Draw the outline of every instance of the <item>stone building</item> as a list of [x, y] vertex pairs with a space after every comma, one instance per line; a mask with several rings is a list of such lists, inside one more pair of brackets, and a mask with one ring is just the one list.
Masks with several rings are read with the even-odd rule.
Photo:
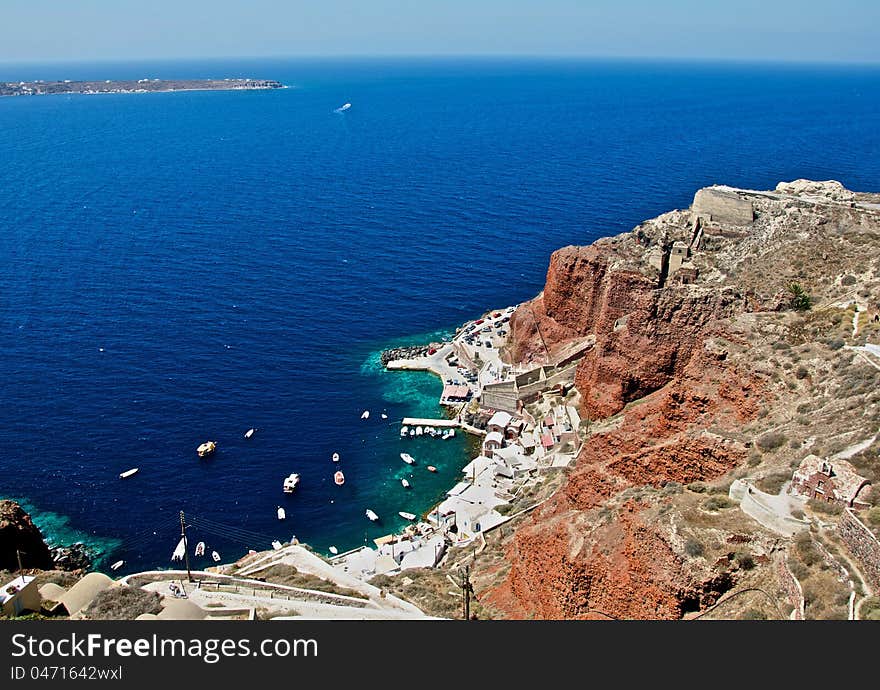
[[810, 454], [801, 463], [792, 476], [792, 490], [801, 495], [814, 499], [856, 508], [863, 508], [869, 505], [867, 500], [871, 487], [870, 482], [864, 477], [858, 475], [851, 464], [843, 460], [828, 461]]

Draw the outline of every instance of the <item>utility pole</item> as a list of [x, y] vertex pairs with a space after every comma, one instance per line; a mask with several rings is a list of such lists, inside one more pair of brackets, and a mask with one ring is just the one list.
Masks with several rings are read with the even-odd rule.
[[464, 620], [470, 620], [470, 595], [472, 594], [473, 590], [469, 577], [469, 566], [465, 565], [461, 584], [463, 599], [463, 616]]
[[17, 559], [18, 565], [18, 575], [20, 576], [22, 573], [23, 568], [22, 567], [21, 555], [21, 551], [17, 549], [16, 550]]
[[192, 582], [192, 579], [188, 554], [188, 545], [186, 537], [186, 531], [184, 511], [180, 510], [180, 514], [181, 536], [184, 543], [184, 555], [188, 577], [188, 581]]

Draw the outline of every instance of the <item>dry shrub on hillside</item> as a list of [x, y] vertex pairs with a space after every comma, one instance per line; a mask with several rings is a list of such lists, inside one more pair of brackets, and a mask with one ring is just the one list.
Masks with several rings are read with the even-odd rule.
[[119, 586], [106, 589], [100, 592], [84, 612], [86, 617], [93, 620], [131, 620], [142, 614], [148, 613], [155, 614], [161, 611], [161, 597], [158, 593], [135, 587], [123, 586]]

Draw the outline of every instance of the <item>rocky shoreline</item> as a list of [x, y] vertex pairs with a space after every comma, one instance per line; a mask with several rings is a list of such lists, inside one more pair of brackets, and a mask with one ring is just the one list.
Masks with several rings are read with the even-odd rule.
[[420, 346], [413, 346], [393, 348], [383, 351], [380, 356], [381, 365], [386, 366], [390, 362], [398, 360], [414, 359], [426, 356], [432, 347], [431, 345], [422, 345]]

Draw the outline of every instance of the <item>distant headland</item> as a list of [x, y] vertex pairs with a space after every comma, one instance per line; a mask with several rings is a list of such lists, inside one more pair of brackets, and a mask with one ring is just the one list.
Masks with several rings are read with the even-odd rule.
[[242, 78], [214, 79], [181, 79], [169, 80], [144, 78], [136, 80], [68, 81], [0, 82], [0, 96], [16, 96], [62, 94], [134, 93], [206, 90], [263, 90], [285, 88], [282, 84], [275, 80]]

